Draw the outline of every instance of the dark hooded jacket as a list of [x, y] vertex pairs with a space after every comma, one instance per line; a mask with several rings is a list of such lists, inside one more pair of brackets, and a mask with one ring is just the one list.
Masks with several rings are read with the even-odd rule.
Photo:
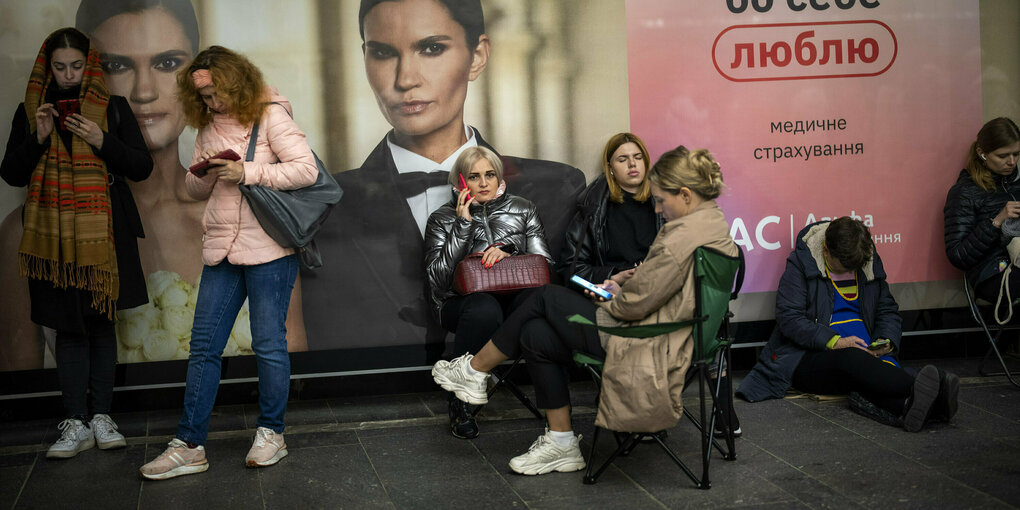
[[[739, 387], [737, 393], [752, 402], [783, 397], [790, 386], [793, 374], [806, 351], [826, 351], [827, 343], [838, 333], [829, 327], [833, 306], [833, 286], [826, 273], [822, 251], [822, 244], [829, 221], [808, 225], [798, 234], [796, 248], [787, 259], [786, 268], [781, 278], [776, 298], [776, 326], [757, 363]], [[871, 338], [888, 338], [898, 352], [901, 335], [901, 319], [897, 305], [889, 290], [881, 258], [876, 251], [872, 258], [859, 272], [859, 294], [862, 318]]]

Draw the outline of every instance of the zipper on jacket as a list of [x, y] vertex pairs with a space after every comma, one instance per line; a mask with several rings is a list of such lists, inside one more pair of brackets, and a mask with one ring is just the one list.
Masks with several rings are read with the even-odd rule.
[[482, 223], [485, 233], [488, 245], [490, 246], [495, 243], [488, 221], [487, 208], [488, 203], [484, 203], [482, 206]]

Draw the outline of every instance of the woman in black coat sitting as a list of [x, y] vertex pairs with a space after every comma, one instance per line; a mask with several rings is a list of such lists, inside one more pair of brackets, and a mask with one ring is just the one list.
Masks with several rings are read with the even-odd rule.
[[[1020, 154], [1020, 130], [1014, 121], [1001, 116], [986, 123], [977, 134], [977, 138], [968, 151], [966, 168], [961, 171], [955, 185], [949, 190], [944, 209], [945, 224], [944, 233], [947, 257], [953, 265], [966, 272], [966, 278], [975, 289], [976, 295], [990, 302], [995, 302], [999, 294], [1003, 272], [1009, 262], [1006, 247], [1012, 237], [1020, 236], [1020, 177], [1017, 171], [1017, 161]], [[1012, 296], [1020, 296], [1020, 272], [1012, 271], [1008, 284]]]

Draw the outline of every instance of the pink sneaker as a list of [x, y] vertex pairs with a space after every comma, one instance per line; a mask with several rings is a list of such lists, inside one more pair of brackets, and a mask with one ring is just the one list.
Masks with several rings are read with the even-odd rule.
[[207, 470], [209, 466], [203, 445], [190, 449], [185, 442], [175, 438], [168, 444], [168, 448], [154, 460], [144, 465], [139, 469], [142, 476], [148, 479], [159, 480], [171, 478], [183, 475], [199, 473]]
[[282, 434], [278, 434], [268, 428], [258, 426], [253, 444], [246, 457], [246, 465], [249, 467], [263, 467], [273, 465], [289, 454]]

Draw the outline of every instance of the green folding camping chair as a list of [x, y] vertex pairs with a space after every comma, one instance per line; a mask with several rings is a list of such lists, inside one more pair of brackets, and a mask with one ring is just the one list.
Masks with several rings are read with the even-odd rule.
[[[713, 446], [719, 451], [725, 460], [736, 460], [733, 432], [727, 423], [723, 423], [725, 447], [713, 438], [716, 419], [720, 412], [717, 403], [722, 377], [717, 377], [708, 394], [711, 405], [710, 412], [706, 412], [706, 383], [709, 365], [716, 363], [716, 374], [722, 374], [724, 357], [728, 358], [732, 340], [729, 335], [729, 319], [733, 316], [729, 309], [729, 301], [736, 298], [742, 284], [744, 272], [744, 257], [738, 246], [738, 256], [730, 257], [710, 248], [698, 247], [694, 253], [695, 301], [693, 318], [687, 321], [622, 327], [599, 327], [580, 315], [570, 316], [570, 321], [615, 335], [633, 338], [646, 338], [658, 336], [690, 326], [694, 342], [692, 367], [695, 373], [688, 372], [687, 379], [698, 377], [700, 420], [685, 407], [683, 413], [700, 432], [702, 473], [699, 478], [662, 439], [659, 433], [628, 433], [624, 431], [613, 431], [618, 447], [593, 474], [595, 455], [600, 429], [596, 426], [586, 473], [583, 480], [585, 484], [594, 484], [598, 478], [618, 456], [627, 455], [644, 439], [650, 439], [660, 446], [690, 479], [701, 489], [710, 489], [709, 468]], [[601, 390], [601, 374], [604, 361], [583, 353], [574, 353], [574, 362], [587, 369]], [[727, 385], [728, 390], [732, 402], [732, 385]]]

